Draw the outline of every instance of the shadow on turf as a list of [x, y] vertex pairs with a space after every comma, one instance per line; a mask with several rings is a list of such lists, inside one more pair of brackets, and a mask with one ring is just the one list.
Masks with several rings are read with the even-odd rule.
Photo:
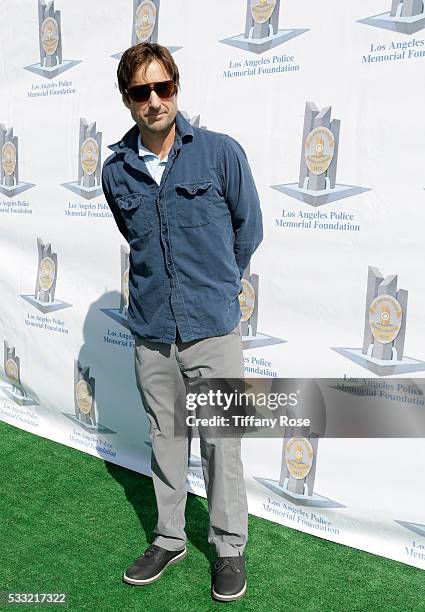
[[[145, 476], [138, 474], [120, 466], [105, 461], [105, 466], [110, 474], [123, 488], [127, 498], [132, 505], [144, 530], [147, 542], [151, 543], [155, 537], [153, 532], [157, 518], [156, 503], [152, 480]], [[186, 509], [186, 531], [189, 542], [194, 546], [213, 564], [216, 555], [207, 541], [208, 526], [209, 522], [208, 513], [198, 497], [188, 493]], [[141, 541], [142, 550], [145, 545]]]

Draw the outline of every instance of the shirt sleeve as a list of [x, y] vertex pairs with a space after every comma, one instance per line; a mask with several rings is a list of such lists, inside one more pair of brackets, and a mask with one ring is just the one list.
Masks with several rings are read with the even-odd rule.
[[128, 233], [127, 228], [123, 219], [122, 218], [120, 210], [115, 201], [110, 190], [107, 178], [107, 171], [104, 166], [102, 170], [102, 186], [105, 197], [111, 211], [115, 220], [117, 226], [120, 232], [123, 236], [128, 243]]
[[247, 157], [242, 147], [233, 138], [227, 137], [223, 141], [222, 158], [222, 175], [224, 196], [231, 214], [233, 230], [235, 235], [234, 250], [235, 257], [240, 273], [241, 278], [250, 261], [252, 255], [262, 241], [263, 235], [262, 216], [259, 198]]

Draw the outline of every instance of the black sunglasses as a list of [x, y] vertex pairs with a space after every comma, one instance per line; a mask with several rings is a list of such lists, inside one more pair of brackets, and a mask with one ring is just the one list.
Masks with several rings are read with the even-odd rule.
[[177, 89], [176, 85], [173, 80], [164, 81], [131, 86], [126, 90], [126, 94], [135, 102], [146, 102], [149, 100], [152, 90], [161, 98], [164, 99], [172, 97], [176, 93]]

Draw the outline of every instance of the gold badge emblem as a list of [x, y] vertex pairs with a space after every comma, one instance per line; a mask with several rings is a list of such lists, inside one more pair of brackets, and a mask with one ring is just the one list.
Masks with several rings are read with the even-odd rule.
[[314, 453], [311, 443], [308, 439], [301, 437], [296, 437], [288, 440], [286, 444], [285, 453], [285, 458], [287, 467], [291, 476], [297, 480], [306, 478], [310, 471], [313, 463]]
[[18, 381], [18, 367], [16, 362], [12, 359], [8, 359], [5, 364], [5, 371], [8, 378]]
[[129, 268], [127, 267], [122, 276], [122, 291], [125, 304], [125, 307], [128, 308], [129, 298]]
[[89, 383], [85, 380], [80, 380], [77, 384], [75, 389], [76, 397], [77, 404], [80, 410], [83, 414], [87, 414], [91, 411], [93, 403], [93, 395], [91, 387]]
[[39, 280], [40, 286], [43, 291], [48, 291], [52, 286], [54, 282], [56, 269], [54, 261], [50, 257], [46, 257], [41, 260], [39, 267]]
[[47, 17], [43, 22], [40, 29], [41, 35], [41, 43], [46, 54], [48, 55], [52, 55], [56, 52], [59, 42], [59, 27], [57, 21], [51, 17]]
[[251, 283], [245, 279], [241, 279], [242, 287], [242, 291], [239, 297], [240, 307], [242, 315], [241, 321], [244, 322], [248, 320], [251, 316], [254, 310], [255, 306], [255, 291]]
[[86, 175], [92, 175], [96, 170], [98, 164], [99, 158], [99, 147], [97, 142], [94, 138], [90, 137], [83, 141], [80, 150], [80, 157], [81, 165]]
[[257, 24], [262, 24], [268, 21], [272, 15], [275, 9], [277, 0], [251, 0], [251, 13], [254, 20]]
[[319, 127], [312, 130], [308, 135], [305, 142], [305, 158], [308, 169], [315, 175], [319, 175], [325, 173], [332, 161], [334, 155], [335, 143], [334, 135], [332, 133], [328, 128], [323, 127]]
[[144, 0], [139, 6], [136, 12], [135, 21], [135, 29], [137, 38], [139, 42], [146, 42], [151, 37], [156, 23], [157, 11], [154, 3], [150, 0]]
[[372, 302], [369, 308], [369, 324], [373, 335], [376, 340], [384, 344], [392, 342], [397, 336], [400, 330], [402, 322], [402, 308], [399, 302], [393, 297], [389, 295], [382, 295], [375, 298]]
[[16, 166], [17, 155], [15, 145], [11, 142], [7, 142], [2, 146], [1, 157], [2, 166], [6, 175], [10, 176], [14, 173]]

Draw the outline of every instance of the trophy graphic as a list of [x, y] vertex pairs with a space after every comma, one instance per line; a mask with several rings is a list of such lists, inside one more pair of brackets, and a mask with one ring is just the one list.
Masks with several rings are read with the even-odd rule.
[[335, 201], [369, 191], [369, 189], [355, 186], [336, 183], [336, 178], [340, 132], [340, 120], [331, 118], [331, 107], [326, 107], [320, 111], [311, 101], [306, 103], [302, 143], [301, 158], [299, 179], [298, 183], [294, 183], [271, 186], [277, 190], [312, 206], [317, 207]]
[[35, 184], [19, 181], [19, 175], [18, 152], [18, 137], [13, 135], [13, 126], [8, 129], [2, 124], [0, 124], [0, 154], [1, 158], [0, 177], [0, 192], [7, 196], [12, 197], [29, 189]]
[[423, 0], [391, 0], [391, 10], [387, 12], [370, 17], [358, 20], [358, 22], [368, 25], [409, 35], [413, 34], [421, 30], [425, 27], [425, 5]]
[[[318, 494], [314, 492], [319, 442], [319, 436], [323, 436], [326, 428], [326, 411], [323, 396], [316, 381], [309, 379], [297, 380], [300, 389], [298, 392], [300, 401], [298, 405], [286, 409], [286, 413], [289, 418], [296, 418], [302, 416], [310, 421], [310, 425], [296, 426], [282, 426], [282, 435], [283, 439], [281, 467], [279, 481], [266, 478], [255, 478], [261, 485], [299, 506], [304, 506], [330, 508], [339, 508], [344, 506], [340, 503]], [[276, 381], [272, 381], [272, 387], [275, 391], [283, 383]]]
[[89, 367], [82, 367], [79, 361], [75, 359], [74, 368], [74, 399], [75, 415], [77, 420], [84, 425], [90, 428], [95, 428], [97, 424], [95, 405], [95, 379], [90, 376]]
[[95, 378], [90, 375], [90, 367], [83, 367], [77, 358], [74, 362], [74, 414], [61, 413], [62, 414], [88, 431], [92, 432], [101, 433], [115, 434], [116, 432], [100, 424], [98, 418], [98, 409], [95, 394]]
[[280, 0], [247, 0], [246, 9], [245, 33], [222, 40], [220, 42], [239, 48], [259, 54], [269, 50], [279, 45], [308, 31], [308, 29], [292, 29], [278, 30], [279, 22]]
[[61, 184], [63, 186], [86, 199], [91, 199], [100, 195], [103, 193], [101, 182], [101, 153], [102, 133], [96, 130], [96, 122], [88, 123], [86, 119], [80, 117], [78, 157], [78, 181]]
[[47, 313], [66, 308], [72, 306], [72, 304], [64, 302], [55, 298], [58, 264], [57, 254], [52, 251], [51, 243], [44, 243], [41, 238], [37, 238], [38, 262], [36, 278], [35, 291], [33, 295], [21, 295], [21, 297], [42, 312]]
[[395, 520], [396, 523], [416, 534], [425, 538], [425, 525], [416, 523], [403, 521], [399, 520]]
[[248, 265], [241, 280], [242, 288], [239, 298], [241, 313], [241, 328], [243, 347], [245, 349], [257, 348], [287, 342], [281, 339], [257, 332], [258, 322], [259, 294], [259, 275], [250, 273], [250, 265]]
[[410, 358], [404, 355], [404, 348], [406, 328], [408, 291], [401, 289], [397, 289], [397, 275], [390, 275], [384, 278], [377, 268], [369, 266], [368, 274], [363, 343], [362, 348], [333, 348], [335, 351], [374, 373], [381, 376], [420, 371], [425, 370], [425, 362]]
[[106, 314], [116, 321], [118, 323], [128, 329], [128, 323], [127, 318], [129, 299], [129, 248], [121, 244], [120, 252], [121, 270], [121, 281], [120, 304], [119, 308], [100, 309]]
[[[160, 0], [133, 0], [133, 17], [132, 26], [131, 45], [149, 42], [154, 43], [158, 43], [158, 26], [159, 18]], [[180, 46], [167, 46], [168, 50], [172, 53], [180, 49]], [[123, 52], [112, 55], [113, 58], [120, 60]]]
[[7, 397], [19, 405], [23, 406], [38, 405], [38, 402], [27, 393], [21, 382], [21, 363], [20, 359], [15, 352], [15, 347], [12, 347], [4, 340], [4, 369], [9, 385], [0, 387]]
[[42, 76], [51, 79], [64, 72], [82, 61], [80, 60], [63, 60], [62, 55], [62, 44], [61, 15], [60, 11], [54, 9], [54, 0], [46, 3], [44, 0], [38, 0], [39, 47], [40, 53], [40, 62], [25, 67], [25, 69]]
[[192, 116], [186, 111], [182, 110], [181, 109], [181, 113], [184, 117], [192, 126], [197, 127], [202, 129], [206, 129], [206, 126], [200, 125], [200, 114]]

